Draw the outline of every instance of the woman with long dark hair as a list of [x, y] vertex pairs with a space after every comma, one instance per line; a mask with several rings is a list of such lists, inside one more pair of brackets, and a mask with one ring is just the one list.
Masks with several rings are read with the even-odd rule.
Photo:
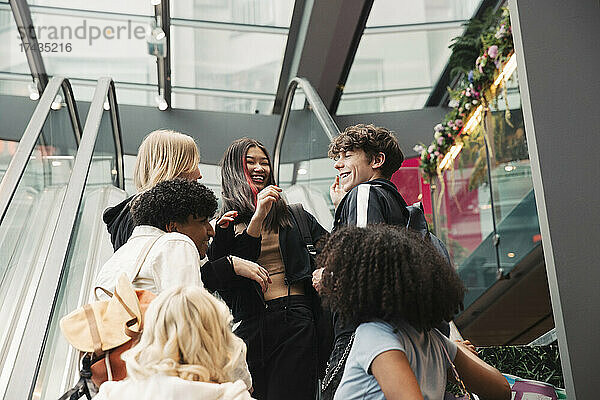
[[[271, 282], [264, 293], [254, 281], [242, 278], [231, 281], [225, 289], [220, 289], [219, 293], [232, 310], [236, 322], [241, 321], [235, 333], [245, 341], [248, 347], [247, 360], [254, 384], [253, 396], [261, 400], [298, 399], [304, 400], [314, 398], [317, 384], [317, 341], [314, 321], [320, 311], [319, 299], [311, 284], [311, 274], [314, 269], [309, 252], [299, 229], [298, 224], [281, 194], [281, 189], [275, 185], [270, 157], [265, 147], [258, 141], [248, 138], [242, 138], [233, 142], [225, 152], [222, 162], [222, 199], [221, 218], [229, 221], [229, 225], [217, 227], [215, 237], [209, 251], [209, 259], [232, 255], [245, 258], [256, 262], [268, 270]], [[303, 210], [299, 216], [306, 222], [313, 244], [327, 232], [312, 215]]]

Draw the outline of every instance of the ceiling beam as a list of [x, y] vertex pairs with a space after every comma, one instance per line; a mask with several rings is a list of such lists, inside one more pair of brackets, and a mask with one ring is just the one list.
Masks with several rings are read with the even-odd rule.
[[[295, 76], [307, 78], [319, 94], [329, 111], [333, 113], [336, 109], [366, 23], [372, 4], [374, 0], [314, 0], [312, 6], [305, 0], [301, 10], [295, 8], [290, 30], [291, 42], [289, 38], [283, 69], [288, 68], [280, 79], [274, 110], [275, 113], [279, 112], [289, 80]], [[296, 28], [299, 32], [301, 28], [305, 30], [304, 37], [299, 40], [293, 37]], [[292, 68], [296, 63], [298, 68]], [[301, 23], [305, 24], [303, 28]]]
[[273, 114], [281, 114], [284, 101], [288, 86], [292, 79], [297, 76], [298, 68], [300, 62], [302, 49], [303, 49], [310, 19], [311, 12], [314, 4], [314, 0], [296, 0], [292, 15], [283, 62], [273, 109]]

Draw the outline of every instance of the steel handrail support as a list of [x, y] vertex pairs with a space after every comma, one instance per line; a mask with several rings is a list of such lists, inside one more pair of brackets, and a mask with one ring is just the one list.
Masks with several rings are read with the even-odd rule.
[[13, 399], [32, 399], [37, 377], [41, 364], [47, 339], [48, 331], [56, 304], [61, 283], [64, 278], [64, 269], [70, 242], [79, 209], [80, 208], [104, 109], [104, 104], [110, 88], [111, 78], [101, 78], [96, 88], [87, 117], [80, 145], [73, 166], [72, 171], [60, 211], [57, 224], [52, 239], [52, 243], [45, 260], [41, 277], [33, 304], [27, 320], [25, 330], [4, 396], [4, 400]]
[[46, 71], [35, 31], [29, 6], [26, 0], [9, 0], [9, 4], [20, 36], [22, 46], [21, 50], [25, 53], [26, 57], [32, 77], [36, 83], [39, 93], [43, 93], [48, 85], [48, 76]]
[[280, 121], [275, 142], [275, 146], [273, 162], [274, 177], [277, 183], [279, 182], [279, 177], [281, 150], [290, 114], [295, 92], [298, 87], [302, 89], [305, 95], [307, 101], [321, 126], [330, 140], [333, 140], [335, 136], [339, 135], [340, 131], [338, 127], [315, 89], [306, 78], [296, 77], [291, 80], [287, 89]]
[[52, 104], [60, 88], [62, 88], [74, 133], [76, 142], [78, 145], [81, 137], [81, 127], [77, 109], [71, 86], [68, 80], [61, 77], [53, 77], [46, 88], [38, 102], [38, 104], [20, 140], [16, 151], [9, 164], [5, 174], [0, 184], [0, 225], [4, 217], [12, 200], [32, 154], [36, 144], [43, 132], [43, 128], [51, 109]]

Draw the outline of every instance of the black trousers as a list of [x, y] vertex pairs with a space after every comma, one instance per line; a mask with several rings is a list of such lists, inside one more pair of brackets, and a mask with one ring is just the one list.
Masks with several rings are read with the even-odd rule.
[[264, 313], [242, 321], [234, 333], [244, 340], [247, 346], [247, 362], [253, 381], [254, 391], [251, 397], [261, 400], [315, 400], [317, 381], [317, 357], [315, 327], [312, 309], [308, 300], [305, 296], [292, 295], [266, 302], [267, 306]]

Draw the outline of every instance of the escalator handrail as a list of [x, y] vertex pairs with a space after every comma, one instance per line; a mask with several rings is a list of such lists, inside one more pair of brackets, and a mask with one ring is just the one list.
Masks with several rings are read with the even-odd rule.
[[110, 110], [111, 121], [113, 134], [116, 153], [116, 180], [119, 188], [125, 190], [125, 183], [123, 153], [122, 136], [118, 105], [116, 97], [114, 82], [111, 78], [100, 78], [99, 83], [105, 79], [109, 79], [108, 99]]
[[81, 134], [81, 126], [77, 109], [71, 86], [67, 79], [60, 77], [53, 77], [46, 88], [38, 102], [35, 110], [20, 140], [16, 151], [10, 162], [3, 178], [0, 184], [0, 225], [3, 219], [20, 182], [38, 140], [43, 133], [43, 128], [51, 109], [53, 103], [59, 90], [62, 88], [74, 133], [77, 145], [79, 145]]
[[315, 89], [306, 78], [298, 77], [294, 77], [290, 82], [287, 89], [280, 121], [275, 142], [275, 146], [273, 164], [274, 176], [276, 181], [279, 182], [279, 177], [281, 150], [290, 114], [295, 92], [298, 87], [302, 89], [309, 104], [319, 123], [330, 141], [341, 132]]
[[49, 250], [45, 260], [42, 273], [35, 297], [28, 317], [22, 341], [21, 341], [11, 374], [11, 378], [18, 377], [18, 379], [10, 379], [5, 394], [5, 399], [23, 399], [32, 398], [36, 381], [40, 368], [50, 325], [57, 300], [62, 280], [64, 279], [66, 260], [69, 246], [85, 188], [104, 109], [104, 104], [108, 94], [112, 80], [108, 78], [101, 78], [97, 84], [87, 117], [80, 145], [75, 158], [71, 174], [61, 207]]

